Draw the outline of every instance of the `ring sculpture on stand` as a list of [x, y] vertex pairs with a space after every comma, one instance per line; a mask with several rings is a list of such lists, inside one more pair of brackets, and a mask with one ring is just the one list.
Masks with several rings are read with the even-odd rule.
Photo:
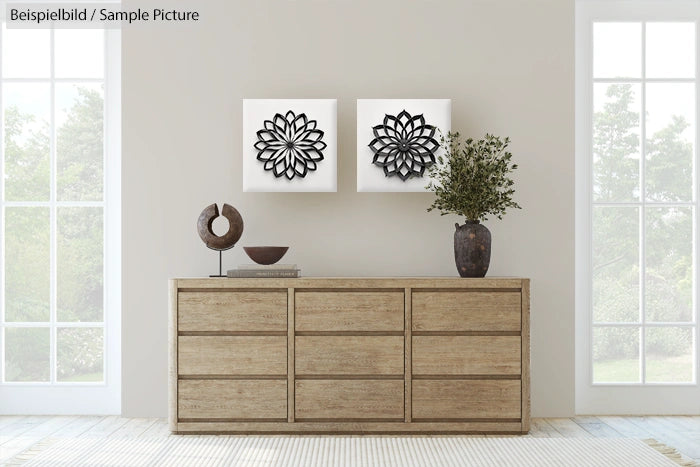
[[232, 206], [224, 203], [221, 213], [229, 222], [229, 226], [228, 230], [224, 235], [218, 236], [213, 231], [213, 221], [220, 216], [216, 202], [206, 207], [201, 213], [198, 219], [197, 224], [198, 232], [200, 237], [207, 247], [213, 250], [219, 251], [219, 275], [213, 275], [209, 277], [225, 277], [222, 273], [222, 252], [233, 247], [240, 238], [242, 234], [244, 226], [243, 220], [239, 212]]

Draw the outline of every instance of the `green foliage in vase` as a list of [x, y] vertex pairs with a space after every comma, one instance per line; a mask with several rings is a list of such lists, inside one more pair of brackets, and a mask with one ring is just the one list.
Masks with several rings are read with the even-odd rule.
[[509, 137], [504, 139], [487, 133], [484, 138], [477, 140], [470, 138], [462, 140], [458, 132], [450, 132], [441, 138], [441, 147], [445, 149], [445, 154], [437, 157], [438, 163], [431, 166], [429, 170], [431, 180], [427, 188], [435, 193], [436, 198], [427, 211], [439, 210], [442, 215], [455, 214], [463, 216], [469, 221], [486, 221], [491, 214], [501, 220], [508, 208], [521, 208], [513, 199], [514, 191], [513, 182], [509, 175], [517, 168], [517, 164], [511, 163], [512, 155], [507, 149], [510, 142]]

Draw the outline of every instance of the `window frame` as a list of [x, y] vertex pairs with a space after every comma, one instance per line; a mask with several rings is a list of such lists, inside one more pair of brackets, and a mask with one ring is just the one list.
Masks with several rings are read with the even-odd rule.
[[[4, 82], [45, 82], [50, 84], [51, 93], [50, 116], [50, 172], [51, 194], [49, 201], [33, 202], [8, 202], [4, 200], [4, 181], [0, 176], [0, 232], [4, 232], [5, 208], [15, 206], [44, 206], [50, 209], [51, 268], [50, 289], [50, 378], [49, 382], [5, 382], [4, 334], [7, 328], [20, 327], [46, 327], [48, 322], [32, 323], [18, 322], [4, 323], [4, 237], [0, 242], [0, 342], [0, 414], [119, 414], [121, 410], [121, 31], [117, 29], [104, 29], [104, 77], [95, 79], [59, 78], [54, 77], [54, 29], [50, 29], [52, 66], [49, 78], [0, 78]], [[56, 200], [55, 96], [54, 87], [61, 83], [104, 83], [103, 201], [65, 202]], [[56, 321], [56, 247], [57, 207], [89, 207], [98, 206], [103, 208], [103, 321], [93, 323]], [[61, 382], [56, 380], [57, 355], [56, 330], [62, 327], [97, 327], [103, 327], [103, 382]], [[0, 173], [4, 175], [4, 131], [0, 134]], [[3, 55], [0, 50], [0, 65]], [[3, 102], [0, 94], [0, 109]]]
[[[698, 291], [698, 247], [700, 243], [698, 224], [698, 183], [700, 172], [698, 163], [700, 124], [700, 59], [696, 57], [700, 50], [700, 3], [687, 1], [628, 1], [576, 0], [576, 80], [575, 89], [576, 129], [575, 186], [576, 278], [575, 283], [576, 363], [575, 367], [576, 391], [576, 414], [700, 414], [700, 397], [698, 355], [698, 307], [700, 303]], [[694, 381], [666, 383], [646, 382], [643, 373], [645, 369], [644, 330], [657, 326], [646, 322], [643, 313], [639, 323], [625, 323], [624, 325], [641, 329], [640, 344], [640, 382], [628, 383], [593, 383], [592, 334], [593, 336], [592, 289], [593, 165], [593, 83], [606, 81], [593, 78], [593, 22], [663, 22], [694, 22], [696, 29], [696, 51], [695, 78], [681, 81], [695, 83], [695, 166], [693, 172], [693, 201], [684, 203], [647, 203], [643, 191], [644, 173], [640, 173], [640, 198], [638, 202], [613, 204], [635, 206], [642, 210], [647, 206], [682, 205], [694, 207], [693, 227], [694, 307], [693, 323], [680, 326], [693, 328], [694, 348], [693, 361]], [[645, 83], [657, 81], [670, 82], [674, 79], [647, 79], [643, 60], [641, 79], [613, 79], [614, 82], [636, 82], [642, 84], [642, 97]], [[640, 135], [641, 171], [644, 166], [646, 137], [643, 131]], [[640, 224], [640, 258], [644, 255], [645, 224]], [[642, 55], [646, 45], [642, 42]], [[644, 291], [642, 282], [639, 294]]]

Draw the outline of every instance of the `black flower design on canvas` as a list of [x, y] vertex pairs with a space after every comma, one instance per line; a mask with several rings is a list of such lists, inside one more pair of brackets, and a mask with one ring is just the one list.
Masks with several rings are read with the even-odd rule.
[[373, 127], [374, 138], [369, 145], [374, 154], [373, 164], [382, 167], [386, 176], [398, 176], [403, 182], [412, 177], [422, 177], [426, 168], [435, 163], [435, 152], [440, 145], [435, 138], [436, 127], [426, 124], [423, 114], [411, 116], [405, 109], [396, 116], [386, 114], [382, 124]]
[[258, 141], [253, 145], [258, 151], [257, 160], [264, 162], [263, 169], [272, 171], [276, 177], [286, 176], [290, 181], [295, 177], [305, 177], [309, 171], [317, 170], [317, 162], [324, 160], [322, 151], [326, 148], [327, 144], [321, 140], [325, 133], [317, 128], [317, 121], [308, 119], [305, 113], [296, 114], [290, 110], [284, 116], [278, 112], [272, 120], [264, 120], [264, 128], [257, 132]]

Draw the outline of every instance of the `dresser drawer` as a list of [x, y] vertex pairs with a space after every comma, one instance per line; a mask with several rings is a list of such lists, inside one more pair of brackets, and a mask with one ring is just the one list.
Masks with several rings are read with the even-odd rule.
[[178, 331], [287, 331], [287, 291], [261, 291], [250, 292], [227, 292], [218, 291], [196, 292], [179, 292], [178, 297]]
[[178, 384], [178, 419], [273, 419], [281, 421], [287, 421], [287, 381], [281, 380], [180, 380]]
[[412, 380], [412, 413], [413, 419], [521, 419], [521, 380]]
[[295, 374], [300, 375], [404, 375], [404, 338], [400, 336], [297, 336], [295, 340]]
[[308, 292], [303, 291], [295, 293], [295, 326], [297, 331], [404, 331], [404, 293], [389, 291], [366, 292], [362, 291], [334, 292]]
[[412, 331], [502, 331], [519, 332], [521, 328], [521, 295], [519, 291], [509, 292], [496, 291], [492, 292], [450, 291], [418, 291], [412, 293]]
[[517, 336], [413, 336], [412, 341], [412, 374], [417, 375], [521, 375], [521, 338]]
[[287, 375], [287, 339], [283, 336], [179, 336], [178, 341], [178, 371], [180, 375]]
[[404, 410], [404, 380], [298, 380], [295, 384], [295, 418], [302, 421], [306, 419], [344, 419], [348, 420], [369, 419], [386, 419], [403, 420]]

